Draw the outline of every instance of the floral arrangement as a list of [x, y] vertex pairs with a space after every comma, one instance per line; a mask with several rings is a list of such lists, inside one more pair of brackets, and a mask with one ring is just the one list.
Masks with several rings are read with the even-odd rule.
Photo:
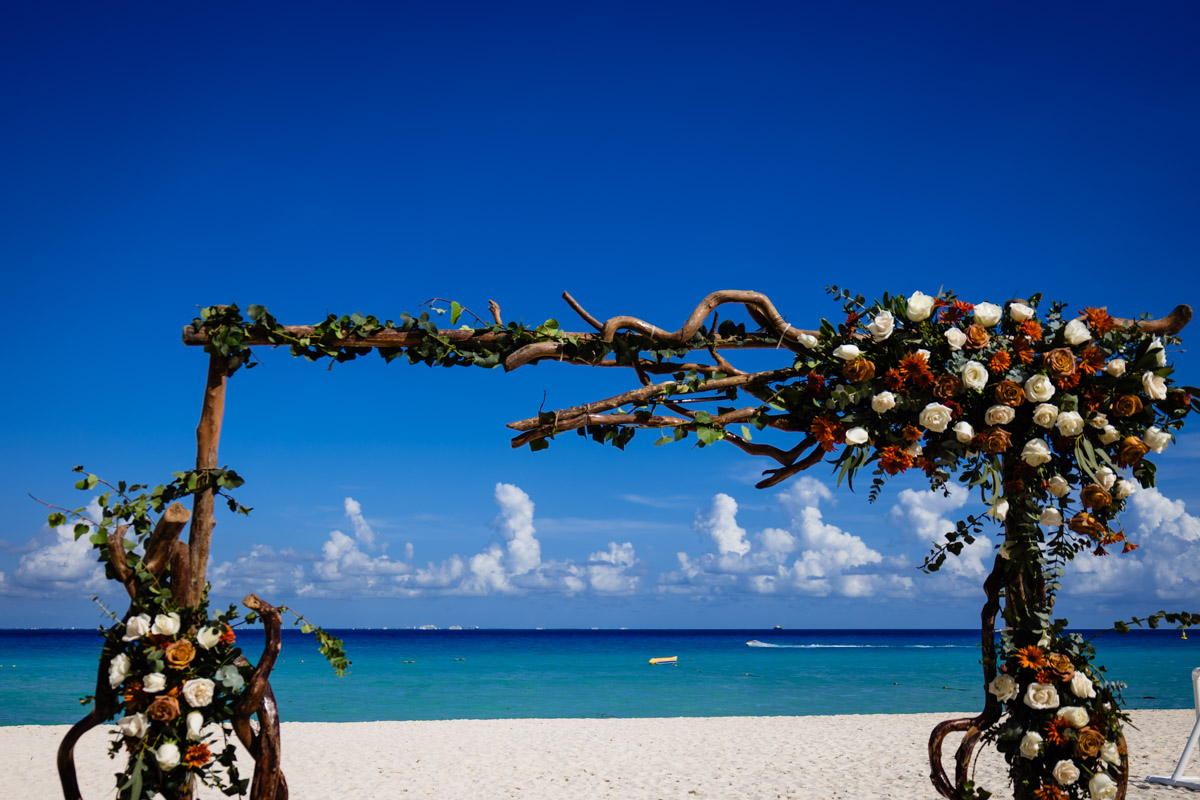
[[234, 710], [252, 668], [235, 646], [235, 635], [230, 622], [238, 615], [232, 606], [227, 613], [209, 620], [205, 607], [135, 614], [107, 632], [103, 658], [108, 659], [108, 683], [120, 696], [123, 716], [116, 720], [116, 737], [109, 754], [128, 753], [127, 765], [118, 778], [118, 798], [132, 800], [160, 793], [168, 798], [185, 795], [197, 782], [217, 788], [229, 795], [244, 794], [248, 781], [239, 778], [235, 763], [235, 749], [230, 740]]

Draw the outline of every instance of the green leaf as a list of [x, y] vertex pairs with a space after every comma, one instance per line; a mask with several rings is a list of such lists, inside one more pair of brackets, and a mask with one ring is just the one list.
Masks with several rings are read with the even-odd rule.
[[752, 441], [752, 438], [750, 430], [748, 426], [742, 424], [741, 429], [743, 438], [748, 441]]
[[461, 305], [457, 301], [452, 301], [450, 311], [450, 320], [451, 324], [457, 324], [459, 318], [463, 310]]
[[65, 514], [58, 512], [54, 512], [47, 516], [47, 524], [51, 527], [57, 527], [66, 523], [66, 519]]

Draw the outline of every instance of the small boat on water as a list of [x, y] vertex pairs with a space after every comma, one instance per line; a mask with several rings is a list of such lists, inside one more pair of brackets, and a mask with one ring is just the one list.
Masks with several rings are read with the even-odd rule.
[[678, 659], [677, 655], [670, 657], [665, 657], [651, 658], [648, 663], [652, 665], [669, 664], [676, 664]]

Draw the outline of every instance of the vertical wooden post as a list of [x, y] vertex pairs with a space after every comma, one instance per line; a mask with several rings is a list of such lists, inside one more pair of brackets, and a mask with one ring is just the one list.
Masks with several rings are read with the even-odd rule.
[[[197, 428], [197, 469], [212, 469], [218, 467], [218, 451], [225, 401], [226, 386], [228, 374], [224, 357], [215, 353], [210, 356], [208, 373], [200, 421]], [[211, 488], [195, 494], [188, 543], [190, 572], [186, 589], [180, 596], [181, 605], [196, 606], [202, 598], [206, 585], [207, 565], [213, 527], [215, 491]]]

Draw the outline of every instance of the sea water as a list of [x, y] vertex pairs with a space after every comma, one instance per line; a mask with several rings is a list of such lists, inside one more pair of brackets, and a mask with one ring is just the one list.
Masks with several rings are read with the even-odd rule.
[[[339, 630], [352, 663], [350, 674], [338, 679], [308, 636], [286, 629], [283, 650], [271, 681], [285, 721], [342, 721], [575, 717], [580, 718], [848, 714], [978, 710], [983, 705], [978, 631], [912, 630], [434, 630]], [[94, 692], [101, 639], [95, 631], [77, 630], [0, 630], [0, 725], [72, 723], [87, 712], [78, 699]], [[1130, 708], [1182, 708], [1193, 706], [1190, 672], [1200, 664], [1200, 630], [1186, 641], [1174, 630], [1106, 634], [1095, 641], [1099, 664], [1106, 665], [1110, 677], [1128, 683], [1123, 695]], [[261, 630], [239, 629], [238, 643], [253, 661], [262, 648]], [[649, 658], [678, 656], [676, 665], [650, 666]]]

